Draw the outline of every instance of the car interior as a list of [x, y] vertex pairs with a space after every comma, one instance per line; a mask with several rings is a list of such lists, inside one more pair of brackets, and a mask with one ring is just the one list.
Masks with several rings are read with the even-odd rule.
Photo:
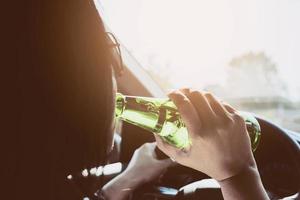
[[[253, 113], [256, 117], [261, 127], [262, 133], [260, 144], [254, 154], [264, 186], [268, 194], [271, 199], [279, 199], [288, 198], [293, 199], [300, 198], [300, 133], [286, 129], [286, 128], [274, 123], [262, 116], [257, 115]], [[223, 199], [220, 187], [215, 181], [206, 175], [189, 168], [177, 165], [168, 169], [164, 176], [154, 182], [139, 187], [133, 194], [132, 199]], [[141, 96], [158, 97], [165, 96], [165, 92], [160, 86], [145, 70], [138, 61], [124, 45], [121, 45], [122, 57], [125, 67], [123, 75], [117, 78], [117, 83], [119, 92], [129, 95]], [[134, 150], [146, 142], [154, 142], [153, 136], [146, 131], [125, 122], [122, 122], [118, 133], [121, 137], [121, 147], [117, 157], [120, 159], [116, 160], [124, 166], [129, 162]], [[167, 158], [164, 154], [157, 149], [157, 155], [160, 159]], [[117, 173], [109, 178], [113, 178]]]
[[[272, 199], [300, 199], [300, 133], [277, 124], [265, 117], [253, 112], [261, 127], [261, 138], [258, 148], [255, 150], [254, 155], [263, 184], [271, 200]], [[169, 168], [160, 178], [154, 181], [138, 187], [132, 194], [130, 200], [169, 200], [174, 199], [183, 200], [206, 199], [214, 200], [223, 199], [221, 189], [217, 182], [206, 175], [190, 168], [182, 166], [178, 164]], [[118, 141], [113, 157], [106, 166], [98, 166], [106, 173], [101, 173], [99, 181], [103, 185], [125, 170], [135, 150], [143, 144], [149, 142], [155, 142], [153, 134], [136, 126], [122, 121], [118, 121], [115, 133]], [[164, 88], [154, 80], [126, 46], [117, 38], [119, 40], [124, 68], [122, 75], [116, 77], [118, 92], [127, 95], [154, 97], [165, 97], [166, 95]], [[169, 158], [157, 148], [155, 149], [158, 159], [164, 159]], [[108, 24], [106, 24], [107, 31], [114, 33]], [[101, 11], [100, 15], [104, 20], [106, 16], [101, 16]]]

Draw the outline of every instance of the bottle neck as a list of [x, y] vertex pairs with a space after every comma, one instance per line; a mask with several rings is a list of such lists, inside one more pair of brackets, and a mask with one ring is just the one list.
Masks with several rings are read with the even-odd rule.
[[159, 122], [161, 119], [160, 107], [163, 101], [164, 103], [168, 99], [160, 99], [144, 97], [127, 96], [117, 93], [116, 98], [116, 105], [115, 109], [116, 117], [122, 120], [152, 132], [159, 132], [161, 128], [159, 125]]

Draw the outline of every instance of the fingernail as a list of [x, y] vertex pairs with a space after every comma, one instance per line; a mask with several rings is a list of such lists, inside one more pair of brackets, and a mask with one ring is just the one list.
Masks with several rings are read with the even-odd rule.
[[180, 89], [181, 92], [186, 93], [190, 93], [190, 88], [184, 88]]
[[183, 102], [185, 98], [184, 95], [177, 91], [176, 91], [172, 93], [171, 93], [168, 95], [171, 100], [175, 102], [177, 104], [179, 104]]

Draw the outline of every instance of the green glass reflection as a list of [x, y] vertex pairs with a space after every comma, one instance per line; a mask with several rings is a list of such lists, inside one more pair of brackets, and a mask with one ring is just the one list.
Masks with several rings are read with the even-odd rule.
[[[165, 141], [174, 146], [178, 148], [186, 148], [191, 144], [188, 135], [187, 129], [184, 124], [174, 103], [170, 99], [164, 98], [154, 98], [131, 96], [127, 96], [117, 93], [116, 98], [116, 116], [122, 120], [140, 127], [156, 134], [162, 137]], [[240, 112], [246, 122], [247, 128], [251, 141], [253, 151], [256, 149], [259, 142], [260, 135], [261, 133], [259, 124], [255, 118], [251, 114], [243, 112]]]

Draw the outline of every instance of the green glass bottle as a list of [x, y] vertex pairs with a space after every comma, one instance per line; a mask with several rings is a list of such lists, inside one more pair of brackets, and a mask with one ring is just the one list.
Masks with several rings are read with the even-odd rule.
[[[132, 96], [128, 96], [117, 93], [116, 98], [116, 105], [115, 109], [116, 117], [122, 120], [140, 127], [161, 136], [163, 140], [176, 147], [181, 149], [187, 147], [191, 144], [188, 136], [188, 132], [186, 127], [183, 122], [175, 105], [170, 99], [166, 98], [155, 98]], [[250, 136], [252, 148], [253, 152], [257, 148], [261, 134], [261, 130], [258, 121], [251, 114], [244, 112], [238, 112], [244, 119], [246, 123], [248, 132]]]

